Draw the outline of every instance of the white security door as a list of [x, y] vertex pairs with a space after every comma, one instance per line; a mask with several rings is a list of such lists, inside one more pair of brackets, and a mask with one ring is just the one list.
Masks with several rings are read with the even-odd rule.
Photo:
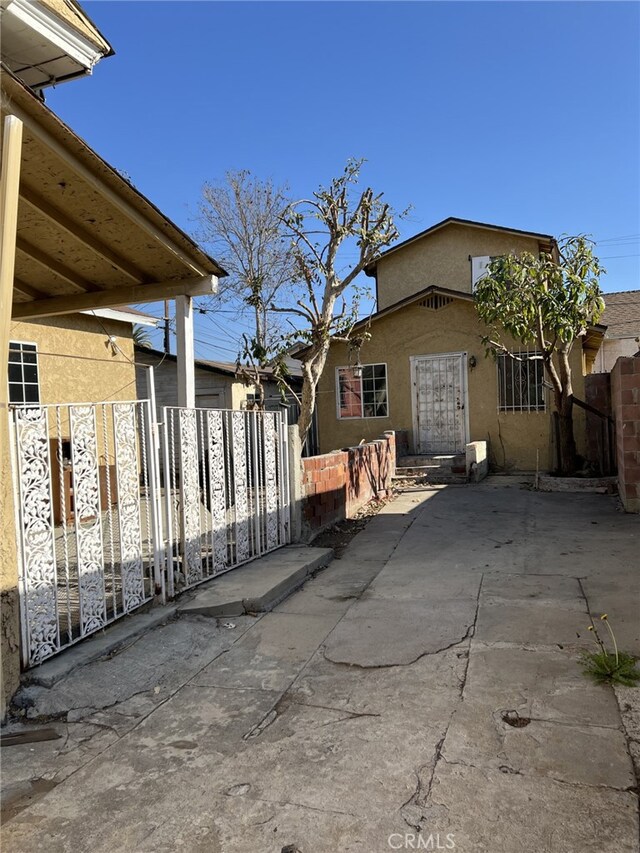
[[450, 353], [431, 356], [413, 357], [414, 424], [414, 441], [417, 453], [433, 455], [445, 455], [463, 452], [467, 441], [466, 416], [466, 386], [465, 379], [466, 353]]

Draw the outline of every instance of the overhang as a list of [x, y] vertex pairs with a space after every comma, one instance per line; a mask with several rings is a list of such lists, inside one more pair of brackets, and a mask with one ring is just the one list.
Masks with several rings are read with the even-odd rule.
[[94, 66], [100, 59], [113, 54], [113, 49], [79, 5], [71, 0], [0, 0], [0, 12], [2, 24], [2, 59], [15, 75], [30, 87], [38, 89], [64, 82], [91, 73]]
[[2, 67], [2, 116], [15, 115], [23, 124], [14, 293], [12, 316], [17, 319], [30, 319], [97, 308], [108, 308], [174, 297], [216, 292], [217, 278], [227, 273], [176, 225], [98, 155], [9, 71]]

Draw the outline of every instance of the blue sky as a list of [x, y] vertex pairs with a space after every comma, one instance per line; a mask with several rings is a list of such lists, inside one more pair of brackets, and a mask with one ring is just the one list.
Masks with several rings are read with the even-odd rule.
[[[368, 159], [363, 178], [398, 209], [413, 205], [411, 217], [401, 224], [402, 239], [450, 215], [545, 233], [590, 233], [598, 243], [597, 251], [609, 274], [602, 281], [604, 291], [635, 289], [640, 285], [640, 4], [624, 2], [276, 2], [114, 2], [99, 0], [83, 4], [117, 53], [99, 64], [91, 78], [50, 89], [46, 102], [109, 162], [129, 175], [134, 184], [179, 225], [191, 233], [202, 183], [221, 179], [227, 169], [249, 168], [255, 175], [288, 183], [294, 196], [304, 196], [339, 172], [350, 155]], [[206, 358], [234, 358], [238, 328], [222, 317], [200, 319], [198, 354]]]

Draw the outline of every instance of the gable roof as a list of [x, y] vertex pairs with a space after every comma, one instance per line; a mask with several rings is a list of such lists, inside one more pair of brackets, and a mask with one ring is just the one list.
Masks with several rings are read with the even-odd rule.
[[[474, 303], [474, 298], [473, 294], [434, 285], [430, 285], [426, 288], [402, 299], [395, 303], [359, 321], [353, 326], [353, 330], [363, 329], [369, 324], [416, 302], [422, 301], [431, 296], [438, 295], [451, 299]], [[599, 347], [606, 330], [606, 325], [600, 322], [590, 326], [583, 340], [583, 346], [589, 345]], [[300, 358], [309, 347], [306, 345], [302, 345], [296, 349], [296, 358]]]
[[453, 217], [449, 217], [405, 240], [395, 245], [384, 252], [374, 261], [365, 268], [365, 273], [373, 277], [378, 262], [393, 253], [445, 227], [452, 225], [459, 225], [514, 234], [522, 236], [528, 236], [553, 245], [556, 239], [551, 235], [517, 229]]
[[602, 294], [605, 301], [605, 310], [601, 318], [601, 323], [607, 326], [607, 338], [633, 337], [640, 336], [640, 289]]

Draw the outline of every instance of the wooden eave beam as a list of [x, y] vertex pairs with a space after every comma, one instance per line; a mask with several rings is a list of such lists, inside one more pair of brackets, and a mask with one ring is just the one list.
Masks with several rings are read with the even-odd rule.
[[41, 299], [30, 302], [14, 303], [12, 314], [13, 319], [29, 319], [73, 313], [80, 311], [157, 301], [178, 296], [186, 296], [209, 295], [217, 292], [218, 277], [211, 275], [186, 279], [118, 287], [97, 292], [79, 294]]
[[39, 299], [48, 298], [46, 293], [31, 286], [17, 278], [14, 278], [13, 289], [17, 291], [31, 299]]
[[9, 111], [22, 121], [30, 133], [42, 144], [50, 150], [93, 189], [120, 211], [125, 217], [134, 223], [176, 257], [196, 275], [207, 275], [208, 271], [195, 261], [174, 241], [103, 181], [50, 133], [35, 121], [33, 117], [13, 101]]
[[70, 219], [67, 215], [26, 186], [22, 185], [20, 191], [20, 196], [22, 200], [39, 214], [60, 229], [64, 231], [90, 249], [93, 254], [101, 258], [131, 279], [135, 284], [145, 280], [146, 276], [140, 269], [112, 250], [82, 226]]
[[22, 238], [16, 239], [16, 249], [26, 255], [32, 260], [49, 271], [54, 273], [59, 277], [65, 280], [68, 284], [84, 293], [97, 291], [101, 288], [78, 276], [70, 269], [28, 242]]

